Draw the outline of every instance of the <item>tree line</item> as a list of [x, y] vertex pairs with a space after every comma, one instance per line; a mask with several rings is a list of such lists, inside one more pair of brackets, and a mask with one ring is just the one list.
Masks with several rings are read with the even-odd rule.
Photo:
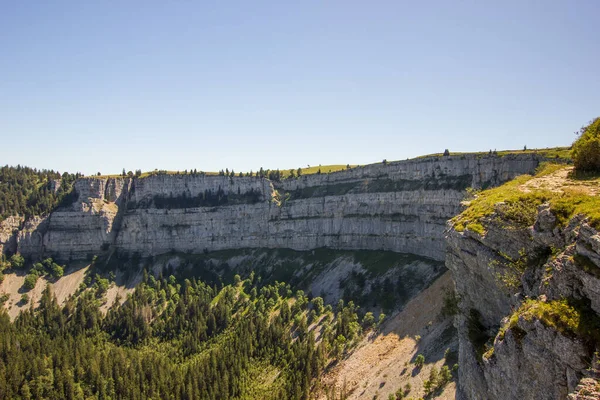
[[23, 215], [26, 219], [34, 215], [46, 215], [59, 205], [72, 202], [72, 186], [74, 181], [83, 175], [79, 173], [73, 174], [65, 173], [61, 174], [52, 170], [39, 170], [32, 168], [20, 166], [12, 167], [8, 165], [0, 168], [0, 221], [12, 215]]
[[[167, 277], [144, 274], [144, 279], [122, 305], [117, 301], [104, 316], [99, 308], [105, 300], [106, 289], [94, 284], [67, 300], [63, 307], [59, 306], [49, 286], [43, 292], [38, 308], [24, 311], [12, 323], [4, 310], [0, 317], [0, 398], [41, 399], [149, 399], [249, 399], [258, 397], [268, 399], [308, 399], [319, 390], [319, 377], [328, 365], [343, 356], [345, 349], [357, 341], [361, 333], [356, 305], [341, 301], [335, 309], [324, 305], [321, 298], [308, 299], [302, 291], [293, 292], [288, 284], [278, 282], [261, 287], [253, 282], [253, 276], [243, 281], [236, 275], [234, 283], [217, 288], [195, 279], [179, 281], [173, 276]], [[277, 371], [272, 382], [256, 378], [268, 370]], [[315, 340], [315, 332], [320, 330], [320, 341]]]

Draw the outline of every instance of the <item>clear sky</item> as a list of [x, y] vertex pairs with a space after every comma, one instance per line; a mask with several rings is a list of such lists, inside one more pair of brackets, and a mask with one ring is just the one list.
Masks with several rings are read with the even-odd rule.
[[434, 152], [544, 147], [571, 145], [574, 131], [600, 113], [600, 34], [598, 30], [599, 0], [483, 1], [157, 1], [0, 1], [0, 163], [89, 173], [118, 173], [122, 170], [153, 169], [243, 170], [325, 164], [357, 164], [402, 159]]

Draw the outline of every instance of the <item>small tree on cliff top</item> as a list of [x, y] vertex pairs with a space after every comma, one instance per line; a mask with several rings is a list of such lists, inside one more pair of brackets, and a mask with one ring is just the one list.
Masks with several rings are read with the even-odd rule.
[[596, 172], [600, 171], [600, 116], [592, 121], [586, 126], [581, 128], [579, 132], [580, 137], [573, 144], [572, 156], [576, 171], [592, 172]]

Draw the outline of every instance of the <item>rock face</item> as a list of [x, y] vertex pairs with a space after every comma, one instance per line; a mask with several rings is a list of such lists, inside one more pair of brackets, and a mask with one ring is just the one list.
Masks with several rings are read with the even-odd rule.
[[16, 251], [17, 243], [17, 234], [18, 230], [23, 222], [24, 218], [19, 216], [11, 216], [0, 222], [0, 254], [7, 252], [12, 252]]
[[498, 156], [480, 156], [472, 155], [433, 157], [383, 164], [377, 164], [329, 174], [309, 175], [274, 183], [264, 178], [191, 175], [155, 175], [143, 178], [82, 178], [74, 185], [78, 198], [70, 207], [57, 210], [47, 217], [28, 221], [17, 237], [19, 251], [25, 255], [51, 254], [59, 258], [83, 258], [111, 248], [145, 256], [164, 253], [172, 250], [184, 252], [240, 248], [288, 248], [306, 250], [325, 246], [340, 249], [373, 249], [412, 253], [443, 261], [446, 247], [443, 236], [446, 221], [459, 212], [466, 187], [478, 188], [497, 185], [525, 173], [532, 173], [542, 159], [534, 154]]
[[[566, 227], [559, 227], [547, 204], [539, 207], [535, 225], [529, 228], [517, 227], [502, 218], [502, 214], [494, 214], [487, 219], [485, 236], [470, 231], [458, 232], [451, 227], [447, 232], [448, 247], [446, 265], [453, 273], [460, 302], [460, 312], [455, 321], [459, 332], [459, 378], [458, 399], [556, 399], [575, 398], [586, 391], [586, 385], [596, 377], [593, 360], [597, 338], [592, 336], [600, 315], [600, 235], [581, 217], [574, 217]], [[578, 321], [576, 329], [558, 321], [564, 313], [554, 314], [549, 305], [566, 298], [575, 305], [573, 309]], [[532, 312], [530, 307], [547, 306], [544, 313]], [[595, 328], [586, 330], [586, 324]]]
[[110, 244], [114, 243], [121, 220], [119, 211], [123, 210], [131, 183], [131, 178], [113, 178], [109, 179], [95, 178], [84, 178], [77, 181], [73, 186], [78, 196], [77, 200], [67, 208], [60, 209], [53, 212], [45, 218], [35, 217], [27, 221], [24, 226], [17, 234], [18, 250], [24, 255], [54, 254], [62, 259], [80, 259], [107, 249]]

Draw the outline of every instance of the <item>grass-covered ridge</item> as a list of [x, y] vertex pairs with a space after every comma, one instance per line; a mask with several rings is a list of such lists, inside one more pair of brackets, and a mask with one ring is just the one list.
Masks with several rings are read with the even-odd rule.
[[[236, 172], [228, 169], [219, 172], [211, 171], [206, 171], [194, 169], [181, 171], [173, 170], [161, 170], [147, 171], [143, 172], [138, 170], [135, 172], [130, 171], [119, 174], [97, 174], [89, 176], [103, 179], [110, 178], [123, 178], [128, 176], [140, 178], [144, 178], [157, 175], [186, 175], [219, 176], [225, 174], [228, 176], [235, 177], [259, 176], [261, 170], [253, 171], [248, 171]], [[279, 177], [283, 179], [298, 177], [298, 170], [301, 175], [326, 174], [351, 169], [357, 166], [348, 164], [344, 165], [333, 164], [331, 165], [323, 165], [292, 169], [276, 170], [262, 170], [266, 177], [270, 171], [279, 171]], [[230, 175], [233, 171], [233, 176]]]
[[[454, 152], [450, 151], [450, 156], [473, 155], [481, 157], [490, 155], [494, 156], [503, 157], [508, 155], [535, 154], [550, 159], [557, 159], [568, 162], [572, 161], [572, 152], [571, 147], [554, 147], [556, 148], [536, 149], [514, 150], [489, 151], [487, 152]], [[416, 158], [440, 157], [444, 156], [444, 153], [434, 153], [418, 157]]]
[[455, 230], [461, 232], [467, 229], [482, 235], [486, 232], [486, 219], [497, 217], [507, 224], [506, 228], [524, 228], [534, 224], [537, 216], [537, 208], [542, 204], [548, 202], [551, 210], [557, 218], [559, 224], [563, 226], [575, 215], [582, 214], [586, 216], [593, 227], [600, 228], [600, 197], [597, 192], [600, 188], [600, 178], [594, 177], [578, 178], [574, 173], [569, 171], [573, 168], [563, 164], [551, 164], [547, 163], [540, 166], [535, 175], [522, 175], [499, 187], [487, 190], [476, 194], [474, 199], [469, 202], [467, 209], [451, 220]]
[[[462, 156], [473, 155], [479, 157], [491, 156], [498, 157], [502, 157], [510, 155], [516, 155], [533, 154], [538, 156], [563, 162], [572, 162], [572, 152], [571, 147], [554, 147], [556, 148], [516, 150], [510, 150], [475, 152], [450, 152], [450, 156]], [[245, 176], [258, 176], [261, 170], [236, 172], [228, 169], [220, 172], [191, 169], [182, 171], [172, 170], [161, 170], [147, 171], [143, 172], [139, 170], [134, 172], [130, 171], [119, 174], [96, 174], [89, 177], [108, 178], [117, 178], [129, 176], [134, 176], [140, 178], [157, 175], [183, 175], [190, 174], [208, 176], [219, 176], [224, 172], [229, 177], [233, 171], [233, 177]], [[302, 175], [325, 174], [332, 173], [369, 165], [386, 164], [398, 162], [399, 161], [384, 161], [365, 165], [347, 164], [333, 164], [303, 167], [288, 169], [269, 169], [263, 170], [266, 177], [268, 175], [267, 171], [278, 172], [278, 176], [282, 179], [295, 178]], [[443, 157], [445, 153], [434, 153], [407, 159], [401, 161], [419, 160], [424, 158], [439, 157]]]
[[482, 234], [486, 232], [484, 219], [490, 216], [501, 209], [505, 218], [519, 225], [528, 226], [535, 222], [535, 213], [538, 206], [548, 199], [548, 193], [527, 193], [521, 192], [518, 187], [533, 178], [529, 175], [522, 175], [507, 183], [499, 187], [484, 191], [476, 195], [476, 198], [471, 201], [466, 210], [451, 220], [454, 225], [455, 230], [461, 232], [467, 229]]

